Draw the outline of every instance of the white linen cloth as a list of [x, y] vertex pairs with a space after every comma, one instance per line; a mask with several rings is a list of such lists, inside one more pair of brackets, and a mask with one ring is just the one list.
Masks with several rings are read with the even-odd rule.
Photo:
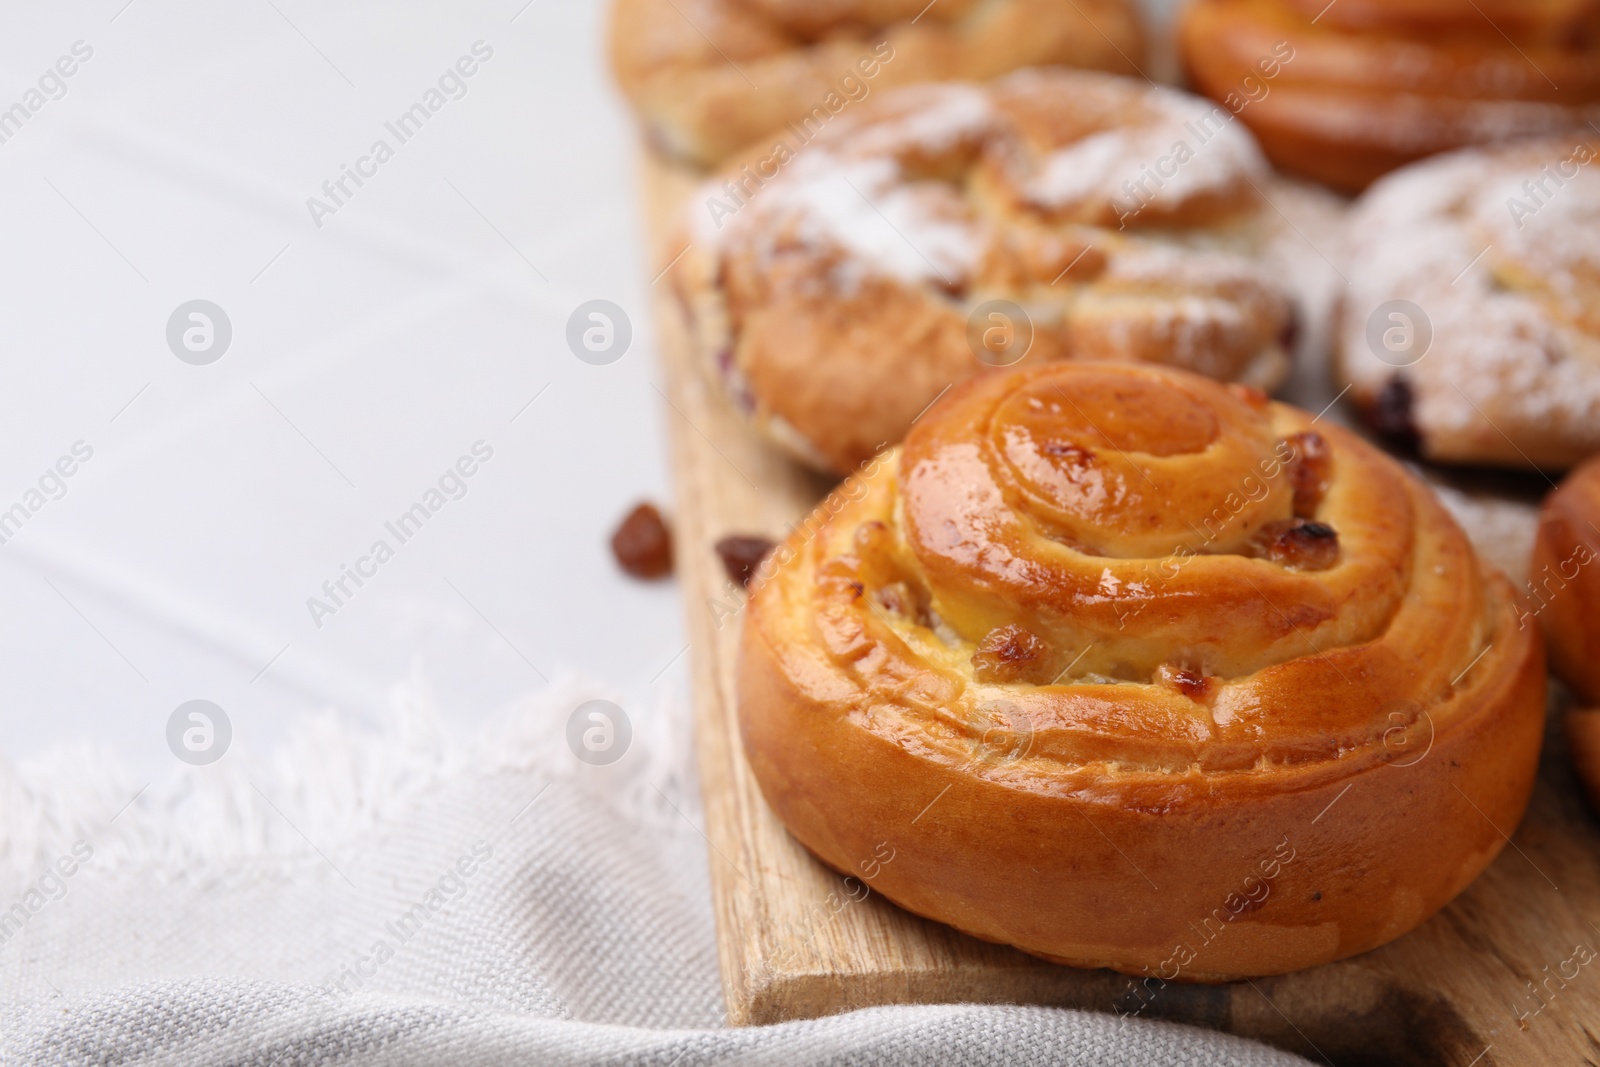
[[685, 714], [642, 716], [630, 752], [608, 768], [581, 764], [565, 746], [566, 711], [594, 693], [561, 684], [516, 708], [472, 743], [457, 742], [412, 691], [396, 695], [396, 718], [386, 736], [351, 734], [330, 719], [303, 722], [276, 756], [187, 769], [143, 790], [94, 751], [65, 752], [0, 774], [0, 799], [13, 822], [9, 857], [32, 851], [34, 877], [8, 879], [0, 903], [28, 914], [0, 945], [1, 1062], [28, 1064], [681, 1064], [1044, 1064], [1278, 1067], [1307, 1061], [1223, 1034], [1102, 1014], [1038, 1008], [952, 1005], [883, 1008], [766, 1028], [724, 1027], [696, 791], [680, 769]]

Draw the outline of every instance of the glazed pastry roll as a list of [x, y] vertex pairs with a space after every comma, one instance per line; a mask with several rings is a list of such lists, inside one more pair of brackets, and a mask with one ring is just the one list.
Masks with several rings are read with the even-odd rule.
[[1541, 625], [1547, 641], [1552, 669], [1571, 688], [1576, 701], [1565, 713], [1564, 728], [1571, 763], [1592, 804], [1600, 809], [1600, 458], [1592, 458], [1570, 473], [1544, 501], [1526, 583], [1518, 602], [1524, 625]]
[[1144, 60], [1144, 40], [1135, 5], [1127, 0], [766, 0], [617, 0], [612, 15], [610, 54], [618, 80], [641, 119], [647, 139], [664, 153], [702, 165], [712, 165], [787, 123], [819, 125], [877, 92], [922, 81], [987, 80], [1020, 68], [1056, 64], [1135, 74]]
[[1571, 687], [1583, 705], [1600, 709], [1600, 459], [1592, 459], [1573, 471], [1544, 502], [1528, 576], [1519, 604], [1525, 621], [1541, 623], [1547, 639], [1553, 670]]
[[1416, 927], [1463, 889], [1498, 852], [1522, 815], [1534, 781], [1546, 694], [1538, 627], [1520, 625], [1509, 582], [1481, 562], [1438, 499], [1397, 463], [1355, 436], [1251, 390], [1160, 367], [1066, 362], [982, 377], [957, 386], [916, 424], [902, 445], [843, 483], [758, 571], [742, 637], [737, 693], [743, 745], [768, 802], [796, 838], [832, 868], [854, 874], [884, 841], [895, 851], [871, 885], [908, 910], [1053, 960], [1162, 978], [1207, 981], [1286, 972], [1372, 949]]
[[957, 84], [914, 87], [876, 98], [803, 144], [779, 141], [706, 183], [690, 203], [673, 274], [703, 364], [760, 431], [808, 465], [845, 474], [901, 438], [920, 412], [955, 382], [1021, 361], [1110, 359], [1170, 365], [1270, 389], [1284, 377], [1297, 318], [1287, 279], [1262, 257], [1284, 226], [1267, 194], [1268, 170], [1247, 131], [1211, 103], [1132, 80], [1088, 72], [1023, 71], [988, 86]]
[[1440, 151], [1567, 130], [1584, 130], [1600, 117], [1600, 3], [1591, 0], [1192, 0], [1180, 17], [1180, 51], [1195, 86], [1229, 106], [1258, 136], [1268, 156], [1280, 166], [1353, 193], [1394, 168]]

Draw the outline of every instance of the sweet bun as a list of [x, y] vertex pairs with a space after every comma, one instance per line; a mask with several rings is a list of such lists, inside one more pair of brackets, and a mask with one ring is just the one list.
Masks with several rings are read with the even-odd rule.
[[1566, 713], [1564, 725], [1570, 760], [1591, 805], [1600, 810], [1600, 709], [1573, 707]]
[[1424, 457], [1443, 462], [1561, 470], [1600, 450], [1600, 242], [1600, 143], [1590, 135], [1465, 150], [1415, 164], [1383, 179], [1364, 195], [1349, 215], [1344, 273], [1349, 281], [1337, 334], [1338, 365], [1356, 403], [1376, 429], [1414, 439]]
[[855, 106], [870, 93], [921, 81], [985, 80], [1028, 66], [1059, 64], [1133, 74], [1144, 59], [1143, 34], [1134, 3], [1124, 0], [813, 0], [615, 0], [611, 28], [611, 60], [622, 89], [640, 115], [647, 138], [668, 155], [710, 166], [787, 123], [827, 124], [831, 116]]
[[1210, 0], [1191, 0], [1180, 18], [1180, 54], [1195, 86], [1225, 103], [1255, 132], [1268, 156], [1280, 167], [1356, 192], [1386, 172], [1428, 155], [1465, 146], [1585, 128], [1600, 116], [1600, 3], [1591, 0]]
[[1530, 797], [1541, 739], [1546, 674], [1536, 627], [1519, 628], [1508, 581], [1482, 564], [1439, 501], [1402, 467], [1356, 436], [1250, 390], [1159, 367], [1062, 363], [982, 377], [957, 386], [914, 426], [903, 445], [842, 484], [757, 572], [742, 634], [737, 691], [744, 749], [769, 804], [797, 839], [831, 867], [855, 874], [888, 843], [894, 860], [877, 866], [872, 887], [911, 911], [1060, 962], [1175, 980], [1220, 980], [1290, 971], [1374, 948], [1416, 927], [1467, 885], [1499, 851]]
[[[1108, 74], [1054, 70], [1020, 72], [988, 85], [918, 86], [883, 95], [839, 119], [811, 142], [732, 166], [692, 197], [673, 282], [688, 314], [701, 359], [760, 430], [808, 464], [844, 474], [900, 438], [922, 410], [951, 384], [1015, 360], [1117, 359], [1173, 365], [1270, 389], [1285, 373], [1296, 318], [1284, 277], [1259, 257], [1284, 226], [1263, 192], [1268, 170], [1247, 132], [1203, 100]], [[1003, 351], [990, 351], [989, 337], [1010, 338]]]
[[1600, 458], [1594, 458], [1574, 470], [1543, 503], [1527, 584], [1520, 603], [1525, 623], [1534, 618], [1542, 625], [1553, 670], [1572, 688], [1582, 704], [1600, 708]]

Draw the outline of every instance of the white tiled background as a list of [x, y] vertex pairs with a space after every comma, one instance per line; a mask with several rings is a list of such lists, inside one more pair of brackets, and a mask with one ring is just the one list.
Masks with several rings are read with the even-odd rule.
[[[0, 150], [0, 200], [6, 207], [0, 281], [0, 510], [11, 505], [80, 438], [95, 455], [0, 553], [0, 758], [18, 759], [57, 741], [89, 740], [115, 748], [135, 774], [171, 767], [163, 727], [178, 703], [210, 698], [230, 713], [237, 745], [269, 749], [292, 716], [332, 707], [352, 716], [381, 716], [397, 680], [420, 678], [451, 718], [470, 722], [568, 670], [605, 680], [640, 705], [684, 679], [682, 659], [652, 684], [683, 645], [677, 588], [623, 578], [606, 551], [610, 526], [634, 499], [669, 497], [638, 212], [630, 125], [604, 66], [602, 5], [571, 0], [335, 5], [292, 0], [98, 0], [94, 3], [9, 6], [0, 38], [0, 109], [11, 105], [80, 39], [94, 55]], [[479, 439], [495, 456], [339, 613], [317, 629], [305, 603]], [[494, 55], [336, 214], [315, 227], [305, 202], [377, 138], [480, 39]], [[584, 365], [565, 348], [565, 320], [580, 302], [606, 297], [628, 311], [636, 334], [628, 354], [610, 367]], [[199, 297], [220, 304], [233, 323], [232, 347], [211, 366], [185, 365], [165, 345], [166, 321], [178, 304]]]

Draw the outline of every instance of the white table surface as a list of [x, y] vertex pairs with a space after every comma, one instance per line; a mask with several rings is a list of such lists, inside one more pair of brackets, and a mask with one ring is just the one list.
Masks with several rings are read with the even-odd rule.
[[[0, 190], [7, 218], [0, 270], [0, 511], [15, 503], [80, 439], [94, 455], [0, 550], [0, 759], [22, 760], [51, 745], [86, 742], [114, 748], [132, 772], [150, 777], [174, 766], [164, 728], [177, 704], [204, 697], [227, 710], [237, 746], [268, 751], [294, 717], [321, 710], [380, 720], [399, 682], [421, 687], [450, 719], [469, 724], [569, 671], [607, 682], [625, 706], [650, 707], [687, 677], [678, 587], [623, 577], [606, 548], [611, 526], [636, 499], [668, 500], [663, 403], [658, 399], [630, 122], [603, 63], [603, 6], [572, 0], [333, 5], [294, 0], [98, 0], [94, 3], [7, 5], [0, 42], [0, 109], [8, 107], [79, 40], [94, 54], [0, 149]], [[494, 459], [320, 629], [306, 604], [479, 439], [494, 447]], [[478, 40], [494, 55], [319, 229], [305, 203], [379, 136]], [[612, 299], [630, 314], [635, 337], [625, 357], [608, 367], [580, 363], [564, 341], [568, 315], [590, 298]], [[168, 316], [195, 297], [221, 305], [234, 328], [230, 349], [210, 366], [180, 362], [165, 341]]]

